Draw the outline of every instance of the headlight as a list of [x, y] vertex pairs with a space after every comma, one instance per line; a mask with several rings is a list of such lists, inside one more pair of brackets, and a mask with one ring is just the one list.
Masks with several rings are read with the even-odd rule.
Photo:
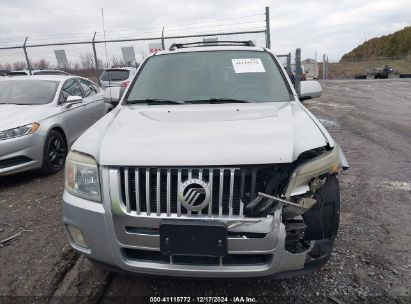
[[285, 195], [288, 200], [291, 194], [294, 189], [307, 183], [311, 179], [319, 176], [326, 173], [333, 173], [337, 171], [340, 164], [339, 151], [338, 144], [332, 150], [321, 155], [297, 167], [292, 174], [290, 181], [288, 185], [287, 190]]
[[97, 202], [101, 201], [98, 166], [94, 158], [90, 156], [76, 152], [70, 151], [67, 157], [65, 168], [65, 186], [67, 191], [76, 196]]
[[18, 137], [26, 135], [33, 133], [38, 129], [40, 125], [37, 123], [31, 123], [31, 124], [3, 131], [0, 131], [0, 140], [10, 139], [16, 137]]

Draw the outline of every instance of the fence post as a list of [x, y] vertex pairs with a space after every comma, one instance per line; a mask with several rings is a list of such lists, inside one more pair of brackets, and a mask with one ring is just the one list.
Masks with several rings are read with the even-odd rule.
[[322, 71], [323, 73], [323, 77], [321, 78], [326, 79], [326, 65], [325, 58], [325, 54], [323, 54], [323, 63], [322, 68], [323, 66], [323, 71]]
[[94, 56], [95, 64], [95, 68], [97, 81], [100, 85], [99, 73], [99, 71], [98, 60], [96, 51], [95, 42], [96, 32], [94, 32], [93, 40], [92, 41], [92, 45]]
[[161, 39], [162, 49], [165, 50], [165, 46], [164, 35], [164, 25], [162, 29], [162, 34]]
[[286, 70], [289, 77], [291, 77], [292, 73], [291, 68], [291, 51], [287, 56], [286, 66]]
[[26, 45], [28, 38], [27, 36], [24, 42], [23, 47], [23, 48], [26, 60], [28, 71], [29, 69], [29, 73], [30, 75], [32, 74], [32, 70], [30, 62], [28, 56], [26, 48]]
[[266, 48], [271, 48], [270, 31], [270, 14], [268, 5], [265, 9], [266, 21]]
[[326, 62], [326, 79], [329, 79], [329, 62], [328, 57], [327, 55]]
[[295, 75], [294, 84], [297, 95], [300, 97], [301, 93], [301, 77], [302, 73], [301, 64], [301, 49], [299, 48], [296, 49], [295, 58]]

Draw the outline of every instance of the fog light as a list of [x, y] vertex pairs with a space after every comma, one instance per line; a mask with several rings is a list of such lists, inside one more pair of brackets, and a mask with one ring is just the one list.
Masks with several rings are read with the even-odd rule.
[[80, 229], [77, 228], [69, 225], [67, 225], [67, 228], [72, 241], [79, 246], [84, 248], [88, 248], [88, 246], [83, 234]]

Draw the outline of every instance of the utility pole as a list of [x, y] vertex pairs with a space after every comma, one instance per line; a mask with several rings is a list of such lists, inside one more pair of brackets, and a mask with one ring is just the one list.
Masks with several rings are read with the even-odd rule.
[[108, 67], [108, 57], [106, 41], [105, 23], [104, 16], [104, 12], [103, 8], [101, 8], [102, 20], [103, 31], [104, 39], [105, 52], [106, 58], [106, 67]]
[[268, 5], [265, 9], [266, 21], [266, 48], [270, 49], [271, 47], [270, 27], [270, 13]]

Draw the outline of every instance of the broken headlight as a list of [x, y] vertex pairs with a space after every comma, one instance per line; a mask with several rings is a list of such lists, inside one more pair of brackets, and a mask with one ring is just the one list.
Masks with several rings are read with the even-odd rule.
[[71, 150], [67, 157], [65, 171], [65, 186], [67, 191], [72, 194], [79, 197], [99, 202], [101, 201], [98, 167], [97, 163], [94, 158], [88, 155], [72, 151]]
[[324, 174], [337, 172], [340, 164], [339, 148], [337, 144], [333, 149], [324, 153], [319, 156], [312, 159], [302, 164], [295, 169], [292, 174], [285, 194], [286, 199], [289, 199], [293, 190], [305, 185], [313, 178], [318, 177]]

